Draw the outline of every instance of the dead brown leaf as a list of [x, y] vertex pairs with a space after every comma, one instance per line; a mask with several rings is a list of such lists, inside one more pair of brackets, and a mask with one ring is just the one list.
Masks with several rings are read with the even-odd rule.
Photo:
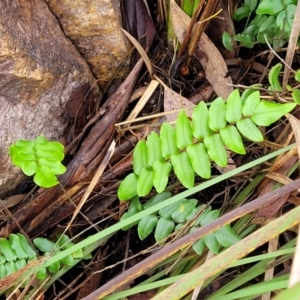
[[[164, 86], [164, 110], [165, 112], [169, 112], [174, 111], [174, 113], [172, 114], [166, 114], [165, 116], [168, 122], [175, 122], [177, 118], [178, 112], [178, 110], [182, 109], [193, 108], [195, 105], [187, 99], [181, 95], [172, 90], [165, 85]], [[186, 111], [187, 115], [191, 117], [192, 110], [190, 109]]]

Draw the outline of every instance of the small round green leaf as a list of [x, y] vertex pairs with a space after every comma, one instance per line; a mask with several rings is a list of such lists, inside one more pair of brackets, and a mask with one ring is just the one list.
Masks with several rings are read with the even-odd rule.
[[7, 276], [8, 276], [12, 274], [17, 271], [17, 269], [15, 265], [15, 262], [11, 261], [7, 261], [9, 262], [6, 262], [4, 266], [5, 266]]
[[173, 232], [175, 228], [175, 224], [171, 220], [163, 218], [162, 218], [160, 219], [159, 219], [157, 224], [156, 227], [154, 235], [156, 242], [159, 242], [165, 239]]
[[43, 165], [38, 168], [34, 176], [34, 181], [37, 185], [42, 187], [49, 188], [58, 184], [58, 182], [57, 178], [52, 171], [50, 167]]
[[219, 218], [220, 212], [219, 210], [215, 210], [211, 211], [205, 214], [201, 219], [200, 225], [203, 226], [204, 226]]
[[300, 90], [298, 89], [292, 89], [292, 97], [295, 103], [299, 105], [300, 103]]
[[12, 248], [8, 240], [4, 238], [0, 238], [0, 249], [1, 253], [5, 258], [5, 260], [9, 262], [14, 261], [18, 258], [15, 252]]
[[204, 242], [209, 249], [212, 253], [217, 254], [219, 253], [219, 244], [216, 238], [214, 233], [211, 233], [203, 237]]
[[64, 258], [60, 260], [60, 263], [65, 265], [70, 266], [74, 265], [74, 259], [72, 255], [71, 254], [64, 257]]
[[231, 92], [226, 102], [226, 119], [228, 123], [234, 123], [241, 119], [242, 117], [242, 102], [239, 91], [240, 90], [236, 89]]
[[34, 155], [34, 142], [30, 141], [22, 140], [18, 140], [15, 144], [11, 145], [9, 150], [10, 152], [10, 156], [12, 157], [18, 153], [21, 153], [30, 155]]
[[58, 247], [64, 250], [65, 249], [69, 248], [70, 245], [71, 247], [73, 243], [72, 243], [70, 238], [65, 234], [58, 234], [56, 237]]
[[131, 173], [125, 177], [121, 183], [118, 189], [118, 198], [122, 201], [130, 200], [132, 198], [137, 195], [137, 181], [138, 177], [135, 173]]
[[187, 147], [189, 145], [193, 143], [193, 139], [192, 132], [191, 124], [187, 116], [185, 111], [181, 111], [178, 115], [176, 122], [175, 131], [175, 142], [177, 146], [179, 149], [183, 149]]
[[201, 205], [197, 207], [194, 208], [190, 214], [186, 217], [186, 221], [189, 221], [193, 219], [200, 211], [203, 212], [206, 205], [202, 204], [204, 205]]
[[207, 214], [211, 212], [212, 207], [211, 206], [207, 206], [200, 216], [198, 218], [195, 223], [195, 225], [201, 225], [202, 220], [206, 217]]
[[152, 188], [153, 184], [153, 170], [148, 167], [144, 167], [140, 172], [140, 173], [137, 180], [137, 194], [141, 197], [145, 196], [149, 194]]
[[60, 265], [60, 261], [58, 261], [47, 267], [47, 268], [51, 273], [55, 274], [59, 271], [61, 263]]
[[185, 222], [187, 217], [192, 211], [196, 206], [198, 202], [196, 199], [188, 199], [190, 200], [186, 200], [179, 204], [176, 209], [172, 212], [172, 218], [175, 222], [179, 223], [183, 223]]
[[[22, 243], [18, 235], [16, 234], [10, 234], [9, 237], [9, 242], [11, 247], [15, 252], [19, 260], [20, 259], [25, 259], [29, 258], [27, 253], [24, 248], [23, 249]], [[0, 250], [1, 252], [1, 248]]]
[[241, 42], [245, 47], [249, 48], [253, 48], [254, 44], [254, 39], [252, 35], [246, 34], [238, 34], [234, 36], [234, 39], [237, 41]]
[[83, 257], [83, 250], [81, 249], [79, 249], [77, 250], [71, 254], [74, 259], [83, 259], [81, 258], [86, 259], [84, 258]]
[[[16, 152], [12, 157], [12, 162], [17, 166], [21, 168], [23, 168], [23, 164], [26, 163], [24, 164], [34, 163], [35, 168], [34, 171], [36, 170], [37, 166], [37, 164], [35, 160], [35, 155], [33, 154], [27, 154], [23, 152], [19, 151], [20, 152]], [[33, 174], [28, 175], [26, 176], [30, 176], [35, 173], [31, 173]], [[33, 166], [30, 167], [34, 168]], [[30, 174], [30, 171], [29, 172]]]
[[[296, 1], [295, 4], [291, 3], [286, 6], [285, 10], [278, 15], [276, 21], [277, 25], [281, 28], [279, 29], [283, 29], [285, 34], [290, 35], [293, 24], [295, 14], [296, 10]], [[282, 17], [283, 17], [281, 23], [279, 24], [278, 22], [278, 18], [280, 14], [281, 14], [284, 13]], [[285, 22], [284, 20], [285, 18]]]
[[156, 216], [152, 215], [147, 215], [140, 220], [138, 226], [138, 233], [140, 240], [143, 240], [149, 236], [152, 232], [158, 221], [158, 219]]
[[167, 206], [159, 210], [159, 215], [165, 219], [170, 219], [174, 210], [182, 203], [188, 199], [182, 199], [178, 201], [177, 202]]
[[136, 208], [139, 210], [137, 211], [142, 211], [143, 209], [143, 205], [140, 203], [139, 198], [137, 195], [131, 199], [130, 203], [129, 208]]
[[45, 158], [51, 160], [55, 160], [62, 161], [64, 157], [64, 154], [65, 153], [54, 150], [53, 151], [46, 149], [48, 150], [42, 149], [44, 148], [39, 149], [39, 147], [35, 147], [36, 151], [36, 156], [39, 158]]
[[36, 172], [38, 168], [38, 166], [36, 162], [34, 161], [23, 161], [21, 165], [22, 171], [23, 171], [25, 175], [30, 176], [31, 176], [36, 173]]
[[174, 129], [169, 123], [165, 122], [161, 127], [160, 132], [161, 146], [162, 156], [166, 159], [172, 157], [170, 156], [179, 152], [179, 150], [176, 145], [175, 140], [175, 131]]
[[147, 159], [147, 148], [146, 143], [144, 140], [140, 140], [137, 144], [134, 150], [133, 155], [133, 169], [135, 173], [135, 174], [139, 175], [140, 171], [145, 167], [148, 166]]
[[252, 141], [259, 142], [263, 141], [264, 140], [262, 134], [260, 130], [249, 118], [238, 121], [236, 124], [236, 126], [242, 135]]
[[211, 177], [211, 163], [205, 147], [203, 143], [197, 143], [199, 144], [195, 144], [188, 146], [186, 150], [191, 163], [194, 170], [199, 176], [203, 178], [208, 179]]
[[162, 159], [161, 144], [160, 138], [156, 132], [155, 131], [151, 131], [153, 132], [148, 136], [146, 143], [147, 149], [147, 160], [148, 166], [153, 166], [154, 162], [158, 160]]
[[208, 125], [208, 113], [209, 111], [206, 105], [202, 100], [194, 109], [192, 115], [192, 124], [193, 136], [197, 139], [201, 139], [210, 134], [211, 131]]
[[222, 41], [224, 46], [227, 50], [232, 51], [234, 50], [233, 45], [232, 38], [227, 31], [224, 31], [222, 37]]
[[34, 245], [42, 252], [44, 253], [53, 251], [55, 248], [55, 243], [45, 238], [35, 238], [33, 241]]
[[245, 101], [242, 108], [242, 112], [243, 116], [250, 116], [254, 113], [253, 112], [259, 104], [260, 102], [260, 95], [259, 91], [254, 91], [256, 92], [251, 93]]
[[295, 74], [295, 80], [299, 82], [300, 82], [300, 70], [297, 70]]
[[280, 91], [281, 93], [282, 89], [281, 84], [280, 85], [279, 79], [279, 75], [282, 68], [282, 64], [278, 63], [280, 64], [275, 65], [270, 71], [268, 77], [269, 75], [269, 81], [271, 85], [271, 89], [273, 90]]
[[215, 236], [219, 244], [224, 247], [227, 248], [233, 245], [239, 241], [240, 241], [240, 238], [238, 236], [228, 224], [215, 231]]
[[[256, 90], [252, 89], [245, 89], [241, 95], [242, 105], [244, 104], [246, 100], [252, 93], [256, 92]], [[257, 84], [257, 87], [261, 87], [261, 85]]]
[[181, 230], [185, 225], [181, 223], [177, 224], [175, 227], [175, 231], [174, 229], [175, 232]]
[[[127, 212], [126, 211], [123, 215], [120, 220], [121, 221], [126, 219], [138, 213], [140, 211], [137, 208], [133, 207], [134, 208], [130, 208]], [[131, 228], [137, 224], [138, 224], [139, 221], [137, 221], [133, 223], [123, 227], [122, 228], [123, 231], [126, 231]]]
[[206, 246], [205, 245], [204, 239], [203, 238], [199, 240], [192, 245], [193, 250], [200, 256], [200, 254], [201, 256]]
[[207, 152], [210, 158], [217, 164], [222, 167], [226, 167], [227, 165], [227, 153], [221, 138], [219, 134], [213, 134], [215, 135], [208, 136], [204, 138], [204, 144], [207, 150]]
[[38, 136], [35, 141], [35, 144], [41, 144], [42, 145], [46, 143], [47, 141], [45, 137], [43, 136]]
[[255, 16], [255, 17], [252, 21], [244, 30], [241, 35], [247, 35], [251, 37], [252, 41], [254, 41], [254, 36], [258, 31], [258, 29], [262, 21], [268, 17], [266, 16]]
[[167, 185], [169, 178], [169, 174], [172, 168], [171, 162], [158, 160], [153, 164], [153, 183], [155, 188], [158, 193], [160, 193], [164, 191]]
[[248, 17], [250, 13], [250, 11], [249, 7], [245, 6], [242, 6], [238, 8], [234, 11], [234, 18], [236, 21], [240, 21], [241, 20], [244, 18]]
[[7, 277], [7, 272], [5, 267], [4, 264], [0, 264], [0, 279], [2, 279], [6, 277]]
[[171, 162], [173, 166], [174, 172], [182, 184], [187, 188], [192, 188], [194, 185], [194, 171], [190, 161], [186, 152], [182, 152], [178, 154], [173, 154], [171, 157]]
[[263, 32], [265, 31], [276, 22], [276, 20], [274, 16], [269, 16], [261, 25], [259, 28], [259, 32]]
[[19, 270], [25, 267], [27, 264], [25, 259], [19, 259], [15, 262], [15, 266], [17, 270]]
[[[60, 161], [52, 159], [44, 158], [38, 158], [38, 162], [40, 171], [45, 172], [51, 172], [56, 175], [64, 174], [66, 172], [66, 168]], [[47, 167], [47, 170], [42, 170], [43, 165]]]
[[59, 152], [56, 154], [60, 156], [62, 155], [58, 154], [64, 151], [64, 147], [61, 143], [57, 142], [47, 141], [45, 137], [44, 136], [40, 136], [36, 138], [35, 143], [35, 147], [37, 151], [40, 150], [42, 150], [50, 152]]
[[25, 236], [19, 233], [17, 234], [22, 244], [22, 246], [26, 252], [28, 257], [28, 258], [32, 258], [36, 257], [37, 254], [36, 253], [32, 246], [31, 246], [29, 242]]
[[296, 103], [288, 103], [282, 104], [273, 102], [261, 101], [257, 107], [254, 111], [252, 117], [251, 115], [251, 119], [256, 125], [263, 126], [268, 126], [273, 123], [280, 119], [280, 118], [294, 109], [296, 105]]
[[165, 200], [170, 198], [171, 197], [171, 193], [169, 192], [164, 192], [157, 194], [148, 200], [144, 205], [144, 209], [146, 209], [155, 205], [158, 203], [159, 203]]
[[47, 273], [46, 268], [43, 268], [39, 270], [36, 276], [36, 278], [40, 280], [43, 280], [47, 277]]
[[258, 0], [245, 0], [244, 2], [245, 6], [249, 7], [250, 12], [251, 11], [255, 11], [254, 10], [257, 6]]
[[225, 127], [226, 125], [226, 113], [225, 102], [221, 97], [217, 97], [211, 104], [211, 105], [209, 109], [209, 113], [208, 124], [211, 130], [213, 131], [217, 131], [220, 129]]
[[256, 10], [256, 14], [261, 15], [274, 15], [278, 13], [284, 9], [283, 1], [264, 0], [260, 2], [260, 3]]
[[237, 153], [241, 154], [245, 154], [246, 152], [243, 144], [242, 139], [238, 131], [235, 126], [229, 126], [220, 130], [220, 135], [225, 145], [231, 150]]

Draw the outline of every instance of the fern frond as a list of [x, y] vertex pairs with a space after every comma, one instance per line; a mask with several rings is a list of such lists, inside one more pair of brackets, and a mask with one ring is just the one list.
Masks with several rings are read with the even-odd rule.
[[148, 136], [147, 141], [140, 141], [135, 148], [133, 155], [133, 173], [128, 175], [122, 182], [118, 191], [120, 201], [128, 200], [135, 196], [146, 196], [154, 186], [158, 193], [164, 191], [167, 185], [170, 173], [172, 170], [185, 188], [193, 188], [195, 173], [205, 179], [210, 178], [211, 170], [211, 161], [222, 167], [227, 167], [227, 149], [239, 154], [246, 154], [242, 137], [254, 142], [263, 142], [263, 136], [258, 126], [268, 126], [278, 120], [284, 115], [290, 112], [297, 104], [289, 103], [282, 104], [261, 100], [259, 91], [246, 90], [241, 97], [239, 92], [236, 88], [229, 96], [226, 103], [221, 97], [214, 100], [208, 108], [203, 101], [194, 108], [191, 121], [184, 111], [180, 111], [174, 128], [168, 123], [164, 123], [161, 127], [159, 135], [153, 132]]

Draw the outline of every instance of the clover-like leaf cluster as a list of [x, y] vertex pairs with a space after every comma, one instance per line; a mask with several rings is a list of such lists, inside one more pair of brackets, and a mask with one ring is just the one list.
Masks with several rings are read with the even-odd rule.
[[14, 144], [10, 147], [9, 151], [13, 164], [21, 168], [24, 173], [28, 176], [34, 175], [33, 181], [39, 186], [47, 188], [54, 186], [58, 184], [58, 180], [56, 176], [65, 173], [66, 169], [64, 165], [60, 162], [64, 159], [64, 147], [61, 143], [48, 141], [46, 139], [44, 136], [38, 136], [35, 141], [23, 140], [19, 140]]
[[160, 133], [152, 132], [148, 137], [146, 141], [140, 140], [133, 151], [133, 173], [129, 174], [121, 183], [118, 192], [119, 199], [123, 201], [128, 200], [136, 196], [146, 196], [151, 190], [153, 186], [159, 194], [164, 191], [168, 183], [170, 173], [172, 170], [185, 188], [193, 188], [195, 175], [208, 179], [211, 175], [211, 161], [222, 167], [227, 167], [227, 149], [240, 154], [246, 153], [242, 138], [244, 137], [251, 141], [258, 142], [263, 141], [263, 136], [258, 126], [268, 126], [276, 121], [289, 112], [295, 107], [296, 103], [288, 103], [282, 104], [261, 100], [259, 91], [247, 90], [241, 95], [236, 88], [230, 95], [226, 102], [220, 97], [214, 100], [209, 107], [202, 101], [193, 109], [191, 121], [187, 116], [185, 111], [181, 111], [178, 116], [175, 127], [166, 122], [161, 126]]
[[[220, 211], [218, 210], [212, 210], [211, 206], [202, 205], [198, 206], [198, 200], [194, 199], [183, 199], [175, 203], [160, 209], [158, 213], [147, 215], [134, 224], [123, 228], [123, 230], [127, 230], [133, 226], [137, 225], [138, 234], [140, 239], [143, 240], [153, 233], [156, 241], [161, 244], [165, 242], [168, 237], [174, 232], [186, 225], [188, 221], [193, 221], [189, 231], [193, 231], [200, 227], [204, 226], [208, 224], [219, 217]], [[241, 239], [238, 236], [229, 225], [226, 225], [221, 228], [200, 239], [192, 245], [194, 250], [200, 256], [206, 247], [216, 255], [219, 251], [221, 246], [226, 248], [231, 246]], [[134, 197], [130, 204], [128, 211], [122, 216], [121, 221], [139, 212], [165, 200], [171, 197], [170, 192], [165, 192], [156, 195], [147, 201], [144, 205], [140, 203], [138, 197]]]

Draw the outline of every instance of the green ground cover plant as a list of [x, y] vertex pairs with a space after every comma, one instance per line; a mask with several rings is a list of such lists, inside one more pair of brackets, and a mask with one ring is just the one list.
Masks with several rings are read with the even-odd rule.
[[[137, 227], [139, 237], [142, 241], [154, 231], [155, 240], [162, 246], [170, 235], [170, 234], [177, 231], [190, 222], [191, 224], [189, 230], [191, 232], [217, 219], [220, 214], [220, 210], [212, 210], [212, 207], [208, 205], [198, 205], [198, 199], [181, 199], [181, 200], [173, 204], [167, 206], [159, 210], [157, 214], [153, 214], [147, 215], [137, 222]], [[225, 248], [229, 247], [241, 239], [238, 236], [228, 224], [194, 243], [192, 247], [197, 254], [201, 255], [206, 247], [213, 253], [215, 254], [219, 253], [220, 246]], [[139, 212], [172, 197], [170, 192], [164, 192], [156, 195], [143, 204], [140, 203], [138, 197], [135, 197], [131, 202], [128, 211], [122, 216], [121, 221]], [[123, 230], [127, 230], [136, 224], [131, 224], [131, 225], [124, 227]]]
[[[253, 167], [271, 159], [291, 149], [295, 145], [291, 145], [264, 156], [238, 168], [204, 182], [194, 188], [186, 190], [165, 200], [160, 202], [141, 211], [91, 236], [86, 238], [70, 247], [58, 252], [49, 255], [42, 264], [32, 269], [32, 274], [36, 274], [38, 271], [48, 267], [61, 260], [71, 254], [81, 249], [83, 250], [83, 256], [85, 257], [104, 243], [114, 234], [119, 230], [131, 225], [132, 224], [136, 224], [139, 220], [148, 215], [156, 213], [161, 209], [191, 196], [209, 187], [211, 187], [218, 183]], [[162, 287], [167, 284], [170, 284], [176, 281], [176, 276], [172, 276], [167, 281], [161, 281], [153, 282], [153, 284], [144, 284], [138, 289], [133, 289], [122, 293], [125, 295], [129, 295], [133, 294], [138, 290], [143, 291], [158, 287]], [[46, 289], [62, 275], [74, 266], [64, 266], [60, 271], [52, 276], [50, 280], [43, 288]], [[155, 281], [160, 277], [154, 276], [148, 279], [150, 280]], [[113, 296], [108, 299], [119, 299], [120, 295]], [[74, 259], [76, 265], [79, 261], [79, 259]], [[32, 291], [26, 299], [30, 299], [30, 295], [35, 291]], [[170, 261], [168, 258], [164, 264]], [[160, 273], [157, 275], [164, 276]], [[36, 290], [38, 288], [38, 284], [35, 289]], [[156, 266], [153, 267], [155, 270]]]
[[65, 173], [66, 169], [64, 165], [60, 162], [64, 159], [64, 146], [58, 142], [49, 141], [43, 136], [38, 136], [34, 141], [26, 140], [19, 140], [10, 147], [9, 151], [12, 161], [17, 167], [21, 168], [25, 175], [30, 176], [34, 175], [33, 179], [36, 184], [41, 187], [49, 188], [58, 184], [58, 180], [56, 176]]
[[[141, 241], [153, 233], [158, 244], [163, 245], [171, 235], [175, 235], [182, 228], [188, 226], [186, 233], [191, 232], [205, 226], [218, 219], [220, 215], [220, 210], [213, 209], [208, 205], [199, 205], [197, 200], [186, 198], [194, 192], [186, 194], [182, 193], [176, 196], [177, 201], [168, 201], [174, 198], [166, 190], [171, 170], [175, 174], [181, 183], [190, 190], [194, 184], [195, 176], [199, 176], [204, 179], [209, 179], [211, 175], [212, 162], [223, 166], [227, 165], [227, 156], [221, 155], [229, 149], [234, 153], [245, 154], [243, 139], [261, 142], [263, 138], [259, 126], [267, 126], [275, 122], [295, 107], [297, 103], [279, 103], [261, 99], [259, 92], [254, 89], [249, 89], [240, 94], [238, 90], [234, 90], [225, 103], [220, 97], [207, 106], [203, 103], [195, 107], [190, 119], [184, 110], [179, 115], [174, 127], [170, 124], [164, 123], [159, 134], [151, 133], [146, 140], [139, 142], [134, 151], [133, 160], [133, 173], [129, 175], [137, 178], [135, 185], [126, 183], [126, 178], [121, 184], [119, 190], [120, 200], [125, 201], [131, 199], [128, 211], [122, 217], [119, 224], [101, 233], [101, 239], [109, 237], [113, 232], [119, 229], [126, 230], [136, 225]], [[37, 238], [33, 242], [38, 249], [29, 248], [28, 253], [22, 251], [21, 242], [24, 237], [19, 235], [12, 235], [7, 239], [0, 240], [6, 252], [1, 259], [1, 277], [4, 277], [25, 266], [30, 260], [35, 258], [37, 249], [42, 252], [48, 259], [36, 270], [37, 278], [45, 279], [49, 273], [54, 275], [52, 281], [89, 254], [95, 246], [95, 242], [99, 240], [98, 234], [92, 237], [93, 243], [89, 238], [78, 244], [71, 243], [67, 236], [57, 237], [56, 243], [43, 238]], [[45, 187], [49, 187], [49, 175], [51, 184], [58, 183], [55, 175], [66, 170], [61, 163], [64, 157], [62, 144], [55, 142], [49, 142], [43, 137], [39, 137], [34, 141], [18, 141], [9, 149], [13, 162], [23, 170], [29, 177], [35, 173], [42, 178], [34, 181]], [[242, 236], [251, 231], [247, 227], [245, 233], [238, 233], [227, 224], [222, 227], [201, 238], [191, 245], [197, 255], [201, 255], [206, 247], [214, 254], [239, 242]], [[269, 74], [270, 94], [281, 90], [279, 76], [282, 65], [275, 65]], [[159, 180], [164, 183], [157, 184], [153, 178], [154, 171], [157, 165], [168, 165], [168, 172], [164, 172], [162, 168], [158, 168], [160, 175]], [[144, 203], [139, 198], [148, 195], [153, 186], [158, 193]], [[146, 190], [138, 189], [137, 181], [139, 177], [145, 182], [150, 181], [149, 185]], [[298, 88], [288, 87], [294, 100], [298, 103]], [[192, 180], [187, 180], [180, 170], [191, 168]], [[144, 168], [153, 172], [149, 180], [141, 175]], [[299, 71], [294, 77], [299, 81]], [[201, 184], [201, 190], [207, 185]], [[88, 250], [83, 250], [92, 243]], [[178, 162], [174, 156], [179, 156]], [[243, 123], [250, 124], [250, 128]], [[219, 142], [215, 143], [216, 136]], [[181, 155], [186, 157], [181, 160]]]
[[[218, 165], [223, 167], [227, 165], [227, 150], [241, 154], [246, 153], [242, 140], [242, 136], [248, 140], [259, 142], [265, 140], [258, 126], [268, 126], [280, 119], [281, 117], [295, 108], [296, 103], [280, 103], [262, 100], [259, 92], [252, 89], [245, 90], [242, 96], [236, 88], [230, 95], [226, 102], [218, 97], [208, 108], [203, 101], [193, 109], [191, 121], [187, 116], [184, 110], [180, 112], [174, 127], [168, 123], [163, 124], [159, 134], [153, 132], [144, 140], [139, 142], [133, 152], [133, 167], [134, 173], [129, 174], [121, 183], [118, 192], [120, 201], [131, 200], [128, 210], [120, 219], [123, 221], [146, 209], [171, 197], [171, 193], [165, 191], [172, 170], [184, 187], [191, 188], [194, 184], [195, 176], [208, 179], [211, 175], [212, 161]], [[220, 216], [220, 210], [211, 210], [209, 205], [198, 205], [198, 199], [184, 199], [163, 208], [156, 213], [148, 214], [138, 221], [122, 228], [126, 230], [136, 225], [139, 238], [143, 240], [153, 233], [157, 243], [163, 245], [170, 235], [185, 226], [189, 226], [188, 233], [208, 224]], [[228, 224], [194, 243], [191, 248], [200, 256], [207, 247], [212, 253], [217, 254], [222, 247], [226, 248], [231, 246], [240, 240], [236, 232]], [[283, 65], [278, 64], [269, 72], [270, 93], [282, 91], [279, 80], [280, 71]], [[143, 204], [138, 199], [149, 194], [153, 186], [158, 194], [152, 197]], [[298, 103], [298, 89], [289, 88], [294, 101]], [[299, 72], [295, 72], [295, 79], [299, 82]], [[248, 234], [254, 228], [249, 226]]]
[[[233, 39], [239, 42], [244, 46], [248, 48], [252, 48], [257, 43], [265, 44], [267, 40], [275, 49], [281, 47], [287, 43], [290, 35], [297, 3], [297, 0], [274, 1], [270, 0], [263, 0], [259, 1], [255, 0], [244, 0], [243, 5], [236, 9], [234, 13], [234, 20], [239, 21], [246, 19], [245, 27], [243, 31], [233, 36]], [[226, 31], [223, 36], [223, 43], [228, 50], [232, 51], [233, 49], [231, 38]]]
[[[37, 238], [33, 242], [37, 249], [22, 250], [25, 246], [21, 243], [22, 235], [18, 234], [19, 240], [14, 236], [0, 240], [0, 248], [5, 249], [6, 255], [0, 256], [0, 276], [5, 277], [26, 265], [40, 251], [45, 257], [45, 263], [38, 268], [37, 277], [44, 280], [48, 274], [54, 275], [47, 286], [67, 270], [100, 245], [101, 239], [108, 238], [120, 229], [127, 230], [137, 225], [139, 239], [144, 240], [153, 233], [156, 242], [161, 246], [181, 229], [188, 228], [187, 233], [200, 229], [217, 220], [221, 214], [221, 210], [215, 209], [208, 205], [199, 204], [197, 199], [189, 197], [197, 192], [261, 163], [291, 148], [279, 150], [263, 159], [241, 167], [234, 171], [211, 179], [211, 169], [214, 165], [227, 166], [228, 150], [238, 154], [246, 154], [245, 141], [261, 142], [264, 140], [260, 126], [270, 126], [295, 107], [295, 103], [282, 103], [264, 100], [259, 91], [251, 88], [241, 93], [235, 89], [226, 101], [220, 98], [207, 105], [203, 103], [195, 108], [191, 117], [184, 111], [180, 112], [175, 126], [165, 122], [158, 134], [153, 132], [136, 146], [133, 157], [133, 171], [121, 184], [118, 193], [120, 201], [130, 201], [129, 208], [119, 222], [74, 245], [67, 236], [58, 236], [55, 242], [42, 238]], [[181, 274], [189, 272], [206, 247], [213, 253], [217, 254], [230, 246], [238, 244], [240, 248], [244, 247], [242, 239], [250, 231], [248, 226], [244, 233], [227, 224], [202, 237], [191, 245], [197, 255], [181, 258], [179, 253], [175, 258], [171, 257], [159, 265], [160, 269], [152, 276], [138, 286], [102, 299], [117, 299], [152, 289], [157, 289], [158, 299], [165, 299], [165, 294], [159, 295], [161, 289], [185, 277]], [[262, 0], [257, 8], [258, 1], [246, 0], [240, 11], [236, 11], [236, 19], [244, 15], [240, 20], [249, 16], [253, 12], [262, 17], [250, 22], [242, 34], [233, 37], [247, 47], [253, 47], [256, 42], [260, 43], [266, 34], [273, 47], [277, 47], [286, 42], [288, 37], [284, 33], [289, 30], [286, 18], [293, 19], [293, 7], [295, 1], [280, 1], [274, 5], [273, 1]], [[64, 174], [65, 168], [61, 163], [64, 157], [62, 145], [56, 142], [48, 142], [44, 137], [39, 137], [34, 141], [18, 141], [11, 147], [10, 152], [14, 164], [22, 169], [25, 174], [34, 177], [34, 182], [41, 187], [49, 188], [59, 183], [56, 175]], [[288, 287], [288, 276], [284, 275], [265, 283], [247, 286], [242, 286], [266, 271], [274, 257], [281, 263], [283, 254], [290, 260], [294, 252], [295, 240], [292, 244], [275, 252], [242, 259], [237, 258], [234, 263], [228, 264], [219, 269], [219, 274], [228, 267], [234, 267], [249, 263], [259, 262], [236, 277], [213, 294], [209, 299], [251, 299], [266, 292]], [[276, 65], [269, 74], [270, 94], [282, 91], [279, 78], [282, 65]], [[209, 285], [216, 276], [209, 277], [206, 273], [208, 267], [217, 269], [218, 258], [211, 262], [207, 262], [193, 279], [201, 279], [204, 283], [203, 288]], [[179, 181], [187, 190], [174, 196], [168, 191], [169, 177], [175, 175]], [[183, 8], [191, 16], [199, 2], [185, 1]], [[287, 88], [296, 103], [300, 103], [300, 90], [289, 85]], [[251, 244], [250, 252], [258, 245], [268, 241], [268, 234], [272, 229], [262, 228], [266, 240]], [[282, 32], [278, 32], [264, 29], [273, 19]], [[174, 272], [169, 273], [169, 263], [180, 260]], [[274, 229], [274, 234], [278, 234], [288, 228], [287, 224], [283, 229]], [[220, 260], [223, 264], [230, 255]], [[203, 181], [194, 188], [195, 182]], [[299, 72], [295, 79], [299, 82]]]
[[159, 134], [153, 132], [144, 140], [139, 141], [133, 152], [133, 173], [129, 174], [121, 183], [118, 192], [119, 200], [124, 201], [129, 200], [137, 195], [141, 197], [148, 195], [153, 186], [159, 194], [165, 190], [169, 179], [169, 175], [172, 170], [184, 187], [189, 188], [194, 187], [195, 173], [202, 178], [207, 179], [211, 177], [211, 161], [222, 167], [227, 167], [227, 149], [240, 154], [246, 154], [242, 136], [251, 141], [259, 142], [263, 141], [263, 136], [258, 126], [268, 126], [275, 122], [293, 109], [297, 105], [293, 103], [287, 103], [283, 104], [272, 101], [266, 101], [261, 99], [259, 91], [248, 89], [241, 95], [236, 88], [230, 95], [226, 102], [220, 97], [214, 100], [209, 107], [202, 101], [194, 108], [191, 121], [185, 111], [180, 111], [174, 128], [166, 121], [161, 127]]

